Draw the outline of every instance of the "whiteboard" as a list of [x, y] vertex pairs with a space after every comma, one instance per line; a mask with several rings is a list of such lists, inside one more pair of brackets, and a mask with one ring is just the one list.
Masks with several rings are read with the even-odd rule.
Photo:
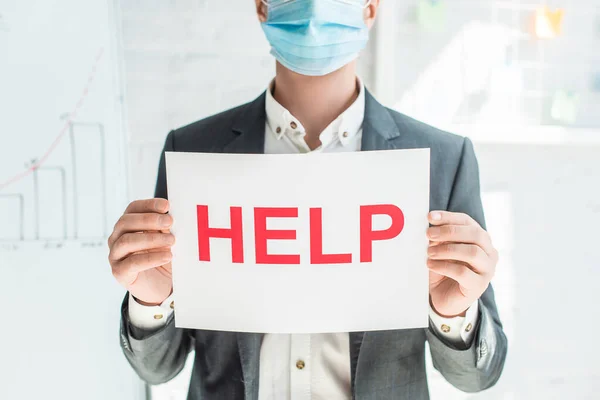
[[19, 1], [5, 0], [0, 3], [0, 131], [2, 142], [0, 150], [0, 297], [3, 307], [0, 341], [3, 345], [0, 393], [1, 399], [141, 399], [145, 389], [122, 355], [119, 344], [119, 311], [124, 292], [113, 279], [107, 260], [106, 238], [127, 200], [125, 142], [122, 115], [116, 16], [113, 3], [103, 0]]

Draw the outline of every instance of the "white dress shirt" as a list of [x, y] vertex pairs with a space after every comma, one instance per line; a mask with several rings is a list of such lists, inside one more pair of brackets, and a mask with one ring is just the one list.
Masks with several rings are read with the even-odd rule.
[[[327, 333], [325, 334], [264, 334], [260, 354], [259, 389], [259, 400], [334, 400], [351, 398], [350, 354], [349, 333]], [[357, 79], [358, 96], [354, 103], [326, 128], [320, 135], [321, 147], [311, 151], [304, 139], [305, 131], [300, 121], [274, 99], [269, 88], [266, 99], [265, 153], [274, 154], [329, 152], [349, 152], [360, 151], [365, 107], [365, 90], [361, 81]], [[465, 317], [443, 318], [430, 309], [430, 318], [439, 335], [451, 343], [458, 345], [470, 344], [478, 316], [478, 305], [476, 301], [469, 309]], [[150, 330], [157, 329], [164, 325], [172, 312], [171, 297], [159, 306], [151, 307], [143, 306], [130, 297], [129, 302], [129, 313], [130, 323], [138, 327]], [[339, 171], [323, 171], [323, 179], [334, 180]]]

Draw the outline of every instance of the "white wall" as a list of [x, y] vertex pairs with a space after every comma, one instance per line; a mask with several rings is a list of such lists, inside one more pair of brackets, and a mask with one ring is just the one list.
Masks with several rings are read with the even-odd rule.
[[156, 1], [126, 1], [122, 3], [123, 49], [125, 71], [132, 170], [132, 182], [131, 193], [133, 198], [149, 197], [152, 193], [158, 159], [166, 134], [171, 130], [256, 98], [265, 88], [274, 73], [274, 65], [268, 52], [269, 48], [253, 10], [254, 2], [249, 0], [222, 1], [179, 0], [174, 2]]

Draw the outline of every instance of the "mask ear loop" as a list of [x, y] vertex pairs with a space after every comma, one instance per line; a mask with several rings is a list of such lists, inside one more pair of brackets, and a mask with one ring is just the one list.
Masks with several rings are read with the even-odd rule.
[[[269, 7], [269, 4], [268, 0], [261, 0], [261, 3], [268, 7]], [[286, 3], [294, 0], [284, 0], [279, 3]], [[369, 0], [370, 3], [371, 0]]]
[[[336, 0], [343, 3], [357, 5], [356, 2], [356, 0]], [[368, 0], [365, 5], [361, 6], [364, 10], [365, 9], [371, 4], [372, 0]]]
[[[372, 0], [368, 0], [366, 4], [363, 7], [363, 9], [365, 9], [370, 5]], [[267, 1], [268, 0], [261, 0], [261, 3], [268, 7], [269, 7], [269, 5]]]

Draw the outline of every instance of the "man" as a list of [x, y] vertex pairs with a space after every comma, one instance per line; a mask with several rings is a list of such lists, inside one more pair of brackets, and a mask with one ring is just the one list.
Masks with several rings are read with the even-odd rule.
[[[110, 260], [114, 276], [129, 292], [122, 306], [121, 344], [126, 357], [142, 379], [151, 384], [167, 382], [179, 373], [191, 349], [196, 352], [188, 399], [266, 400], [271, 399], [428, 399], [424, 348], [428, 340], [434, 365], [456, 388], [473, 393], [490, 387], [500, 378], [508, 345], [499, 319], [490, 282], [498, 257], [484, 226], [477, 163], [470, 140], [440, 131], [379, 105], [355, 75], [355, 58], [365, 45], [379, 6], [379, 1], [347, 0], [255, 0], [257, 13], [276, 60], [276, 77], [266, 92], [252, 102], [168, 133], [164, 151], [243, 153], [292, 153], [364, 151], [403, 148], [431, 148], [431, 177], [429, 247], [427, 265], [430, 271], [430, 325], [429, 329], [301, 335], [256, 334], [179, 329], [174, 327], [173, 314], [170, 247], [176, 239], [168, 231], [173, 221], [168, 212], [164, 154], [160, 162], [155, 199], [131, 202], [109, 239]], [[393, 185], [395, 175], [411, 171], [391, 171], [381, 181]], [[334, 181], [339, 171], [324, 171], [319, 178]], [[411, 305], [398, 303], [398, 312]]]

